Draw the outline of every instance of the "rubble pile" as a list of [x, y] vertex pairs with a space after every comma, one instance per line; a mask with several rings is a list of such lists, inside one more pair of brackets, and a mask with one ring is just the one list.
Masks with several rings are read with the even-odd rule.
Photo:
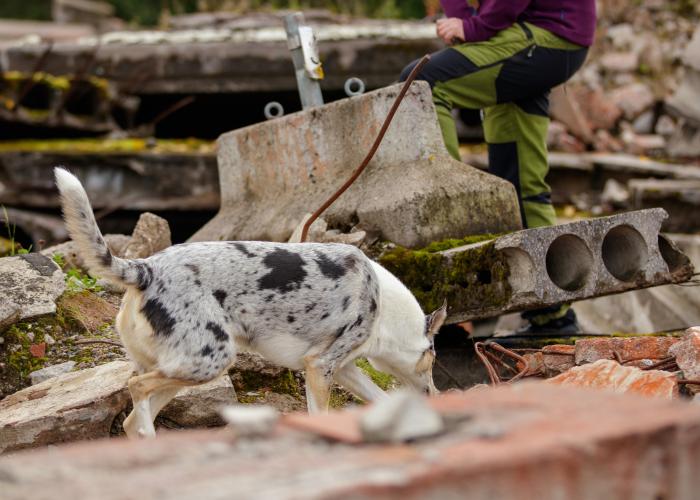
[[700, 92], [697, 84], [700, 73], [700, 28], [696, 28], [700, 9], [691, 2], [663, 2], [655, 0], [643, 0], [637, 8], [629, 8], [626, 1], [608, 0], [602, 3], [596, 41], [583, 68], [563, 87], [553, 91], [551, 112], [554, 119], [550, 131], [550, 147], [555, 150], [577, 153], [590, 149], [602, 152], [624, 152], [636, 155], [655, 155], [659, 157], [686, 158], [700, 156], [700, 142], [687, 140], [698, 133]]

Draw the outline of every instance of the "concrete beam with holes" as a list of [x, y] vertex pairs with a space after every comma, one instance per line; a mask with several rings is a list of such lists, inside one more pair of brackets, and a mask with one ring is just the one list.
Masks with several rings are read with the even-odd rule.
[[688, 281], [693, 275], [694, 269], [687, 256], [659, 231], [668, 214], [662, 209], [649, 209], [548, 227], [520, 231], [492, 240], [434, 253], [395, 251], [384, 255], [380, 261], [412, 290], [425, 310], [429, 310], [446, 298], [448, 302], [448, 322], [454, 323], [467, 320], [497, 316], [504, 313], [527, 310], [660, 285]]
[[[366, 156], [402, 86], [396, 85], [223, 134], [218, 141], [218, 161], [221, 190], [221, 209], [217, 216], [192, 237], [191, 241], [232, 240], [261, 240], [286, 241], [307, 213], [312, 213], [348, 179]], [[376, 154], [363, 174], [322, 216], [332, 227], [351, 228], [356, 226], [389, 241], [411, 248], [424, 246], [431, 242], [473, 234], [502, 233], [520, 229], [520, 215], [515, 190], [510, 183], [454, 160], [445, 149], [428, 83], [415, 81], [401, 104]]]

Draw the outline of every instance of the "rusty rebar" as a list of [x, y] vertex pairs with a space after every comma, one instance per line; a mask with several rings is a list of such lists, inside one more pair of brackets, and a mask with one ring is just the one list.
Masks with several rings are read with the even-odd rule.
[[662, 366], [669, 364], [673, 362], [675, 365], [675, 358], [674, 356], [670, 356], [668, 357], [663, 359], [658, 362], [648, 366], [640, 368], [643, 370], [648, 370], [655, 369]]
[[523, 367], [518, 374], [517, 374], [506, 382], [511, 383], [516, 381], [523, 377], [527, 372], [529, 368], [529, 364], [527, 360], [523, 357], [512, 351], [504, 347], [497, 343], [494, 342], [489, 344], [492, 348], [522, 363]]
[[167, 117], [179, 110], [191, 104], [196, 100], [196, 96], [188, 96], [179, 100], [164, 110], [159, 113], [154, 119], [149, 122], [149, 126], [154, 126]]
[[475, 351], [477, 355], [486, 369], [490, 379], [492, 385], [498, 385], [502, 382], [497, 372], [493, 366], [486, 357], [483, 352], [485, 352], [485, 344], [482, 342], [476, 342], [474, 345]]
[[375, 154], [398, 108], [409, 88], [411, 84], [415, 79], [422, 68], [430, 59], [430, 55], [425, 55], [414, 68], [405, 82], [399, 94], [393, 104], [371, 148], [363, 161], [348, 180], [344, 183], [342, 187], [323, 203], [311, 216], [304, 225], [301, 233], [300, 242], [305, 242], [308, 235], [309, 229], [313, 222], [350, 187], [365, 169]]

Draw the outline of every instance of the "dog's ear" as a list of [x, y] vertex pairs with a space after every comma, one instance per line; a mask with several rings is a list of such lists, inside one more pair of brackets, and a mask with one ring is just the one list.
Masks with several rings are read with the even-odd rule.
[[427, 327], [426, 334], [429, 338], [433, 338], [439, 331], [441, 327], [446, 319], [447, 315], [447, 301], [445, 300], [440, 308], [436, 310], [426, 317], [426, 321]]

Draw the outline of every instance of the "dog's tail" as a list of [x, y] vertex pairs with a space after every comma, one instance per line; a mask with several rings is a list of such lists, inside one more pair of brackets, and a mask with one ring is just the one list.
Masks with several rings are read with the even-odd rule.
[[79, 251], [91, 273], [123, 285], [139, 285], [139, 265], [134, 261], [123, 259], [113, 256], [102, 235], [96, 222], [93, 211], [85, 191], [79, 180], [65, 169], [58, 167], [54, 169], [57, 184], [60, 194], [64, 218], [69, 233], [73, 241], [77, 244]]

